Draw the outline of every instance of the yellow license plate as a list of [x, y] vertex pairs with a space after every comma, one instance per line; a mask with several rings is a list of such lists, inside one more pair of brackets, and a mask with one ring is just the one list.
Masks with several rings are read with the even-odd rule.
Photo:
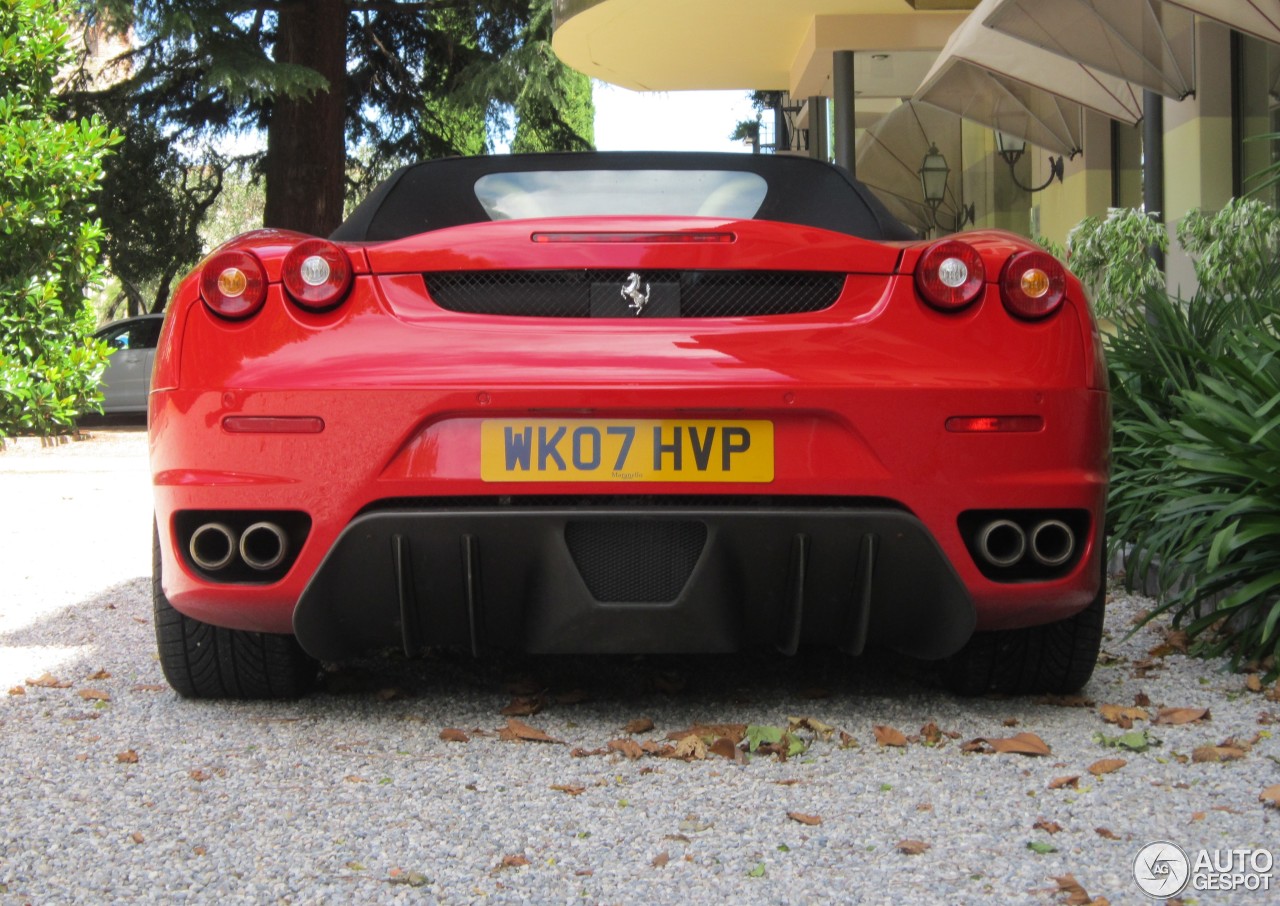
[[537, 482], [562, 481], [619, 482], [772, 482], [774, 474], [774, 423], [763, 420], [726, 421], [706, 420], [592, 420], [490, 419], [481, 422], [481, 478], [487, 482]]

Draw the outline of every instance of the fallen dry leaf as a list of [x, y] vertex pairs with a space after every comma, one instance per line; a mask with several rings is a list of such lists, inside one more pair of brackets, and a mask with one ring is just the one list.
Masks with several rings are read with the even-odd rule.
[[129, 839], [135, 844], [141, 844], [145, 842], [144, 836], [139, 832], [135, 832], [130, 835]]
[[1079, 775], [1069, 775], [1056, 778], [1050, 781], [1048, 788], [1053, 790], [1065, 788], [1078, 789]]
[[607, 748], [611, 751], [615, 751], [620, 753], [630, 760], [637, 760], [645, 754], [640, 745], [634, 740], [627, 738], [618, 738], [607, 743]]
[[503, 741], [519, 741], [553, 743], [561, 743], [543, 731], [514, 718], [509, 717], [506, 726], [498, 730], [498, 738]]
[[1154, 723], [1164, 725], [1181, 725], [1210, 719], [1209, 708], [1160, 708]]
[[527, 866], [531, 863], [522, 853], [504, 856], [498, 868], [510, 868]]
[[530, 697], [517, 697], [501, 709], [500, 713], [504, 716], [513, 716], [518, 717], [535, 715], [543, 709], [546, 700], [542, 695]]
[[1104, 827], [1095, 827], [1095, 833], [1099, 836], [1109, 840], [1120, 840], [1120, 837], [1108, 828]]
[[1089, 766], [1088, 771], [1095, 776], [1100, 776], [1112, 773], [1121, 769], [1127, 764], [1127, 760], [1116, 758], [1100, 759]]
[[696, 724], [688, 728], [669, 732], [666, 737], [668, 740], [679, 741], [691, 735], [699, 736], [705, 739], [712, 739], [722, 736], [728, 737], [739, 744], [746, 735], [747, 724]]
[[366, 778], [358, 775], [347, 775], [344, 779], [345, 782], [354, 783], [364, 783], [368, 782]]
[[698, 735], [689, 735], [680, 740], [672, 753], [672, 757], [685, 760], [702, 760], [706, 758], [707, 752], [706, 743]]
[[933, 722], [929, 722], [922, 726], [919, 734], [925, 744], [932, 746], [936, 746], [942, 741], [944, 737], [943, 733], [937, 725]]
[[1256, 674], [1250, 674], [1246, 676], [1245, 685], [1247, 690], [1254, 693], [1261, 693], [1263, 689], [1261, 678]]
[[199, 845], [193, 847], [192, 852], [197, 856], [206, 856], [208, 851], [206, 847]]
[[134, 750], [130, 749], [116, 754], [116, 759], [118, 763], [135, 764], [139, 761], [138, 754]]
[[449, 727], [440, 731], [439, 737], [442, 741], [451, 742], [466, 743], [470, 741], [470, 737], [461, 729]]
[[634, 735], [642, 734], [650, 732], [656, 728], [654, 722], [648, 717], [634, 719], [627, 723], [624, 730], [627, 734]]
[[1219, 746], [1206, 745], [1196, 748], [1192, 754], [1192, 761], [1196, 763], [1210, 763], [1223, 762], [1244, 759], [1246, 752], [1240, 747], [1223, 745]]
[[1259, 800], [1271, 807], [1280, 808], [1280, 785], [1274, 785], [1265, 789], [1259, 796]]
[[896, 848], [900, 853], [908, 855], [918, 855], [922, 854], [931, 848], [931, 844], [923, 841], [911, 839], [905, 839], [900, 841], [896, 844]]
[[8, 691], [9, 696], [16, 696], [25, 695], [26, 691], [24, 687], [20, 686], [11, 687]]
[[557, 784], [550, 787], [553, 790], [563, 792], [571, 796], [577, 796], [585, 792], [586, 787], [578, 784]]
[[741, 754], [733, 740], [727, 737], [718, 737], [708, 749], [709, 753], [734, 761], [738, 760]]
[[191, 780], [198, 782], [203, 782], [212, 778], [212, 774], [200, 769], [194, 769], [188, 772]]
[[1055, 877], [1054, 881], [1058, 884], [1057, 894], [1067, 894], [1066, 899], [1059, 901], [1067, 906], [1101, 906], [1107, 902], [1104, 898], [1093, 899], [1070, 873], [1064, 876]]
[[68, 681], [63, 681], [56, 678], [49, 673], [46, 672], [36, 679], [26, 679], [26, 685], [47, 688], [59, 688], [57, 689], [69, 688], [72, 684]]
[[1009, 738], [1000, 738], [980, 737], [965, 744], [964, 751], [984, 751], [984, 747], [989, 747], [994, 753], [1009, 754], [1019, 754], [1031, 756], [1046, 756], [1052, 753], [1049, 747], [1040, 737], [1032, 733], [1024, 732]]
[[102, 690], [91, 688], [77, 690], [77, 695], [81, 698], [87, 701], [110, 701], [110, 695], [106, 692]]
[[1134, 699], [1134, 703], [1136, 707], [1147, 708], [1152, 704], [1150, 699], [1143, 691], [1135, 694]]
[[1125, 729], [1131, 729], [1133, 720], [1150, 720], [1149, 713], [1144, 709], [1136, 706], [1130, 707], [1108, 704], [1104, 704], [1099, 707], [1099, 712], [1103, 720], [1109, 723], [1118, 725]]
[[136, 684], [130, 687], [130, 691], [135, 692], [162, 692], [169, 691], [170, 687], [164, 684]]
[[906, 738], [901, 732], [894, 728], [888, 726], [878, 725], [873, 725], [873, 731], [877, 743], [883, 747], [905, 747], [908, 743]]
[[652, 867], [661, 868], [667, 865], [670, 859], [670, 856], [668, 852], [664, 852], [654, 857], [651, 863]]
[[1033, 829], [1042, 830], [1052, 835], [1059, 832], [1064, 828], [1057, 822], [1041, 818], [1033, 825]]
[[111, 678], [111, 674], [104, 669], [100, 669], [86, 677], [86, 681], [101, 681]]
[[788, 731], [792, 733], [803, 730], [808, 730], [824, 740], [830, 740], [835, 732], [835, 727], [815, 718], [807, 717], [788, 717]]
[[1151, 657], [1162, 658], [1175, 653], [1187, 654], [1189, 643], [1189, 636], [1186, 631], [1169, 629], [1165, 631], [1165, 639], [1163, 643], [1152, 648], [1148, 653]]
[[808, 826], [817, 826], [822, 824], [823, 820], [820, 816], [791, 811], [786, 813], [788, 818], [801, 824]]
[[1203, 811], [1192, 812], [1190, 820], [1191, 823], [1203, 822], [1207, 816], [1207, 812]]

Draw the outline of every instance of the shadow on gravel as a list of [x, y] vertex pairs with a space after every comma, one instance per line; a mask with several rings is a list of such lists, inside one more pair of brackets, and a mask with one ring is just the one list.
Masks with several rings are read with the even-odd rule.
[[[875, 698], [902, 699], [922, 697], [951, 700], [935, 679], [933, 666], [878, 649], [856, 659], [825, 649], [801, 650], [794, 658], [764, 650], [725, 655], [611, 656], [533, 656], [492, 650], [476, 658], [463, 652], [439, 651], [413, 661], [396, 652], [325, 666], [317, 690], [304, 700], [316, 716], [341, 699], [344, 711], [361, 698], [375, 705], [394, 699], [418, 699], [429, 711], [447, 711], [452, 701], [496, 715], [506, 706], [519, 701], [531, 712], [563, 710], [571, 705], [590, 704], [605, 711], [641, 706], [687, 709], [711, 716], [727, 711], [799, 708], [806, 700]], [[77, 684], [100, 669], [136, 685], [164, 682], [155, 654], [149, 578], [141, 577], [114, 585], [80, 603], [51, 612], [25, 626], [0, 634], [0, 658], [6, 650], [34, 653], [24, 677], [4, 679], [17, 683], [45, 672]]]

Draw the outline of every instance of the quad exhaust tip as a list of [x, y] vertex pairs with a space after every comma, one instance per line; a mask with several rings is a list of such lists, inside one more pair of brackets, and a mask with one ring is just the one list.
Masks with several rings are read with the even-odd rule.
[[192, 534], [188, 547], [192, 561], [201, 569], [207, 572], [217, 572], [229, 566], [237, 553], [237, 544], [233, 531], [225, 524], [213, 522], [199, 526]]
[[233, 565], [238, 555], [240, 562], [254, 571], [266, 572], [277, 568], [288, 556], [288, 540], [285, 530], [274, 522], [262, 521], [251, 524], [238, 536], [232, 528], [221, 522], [204, 523], [196, 528], [190, 538], [188, 549], [192, 562], [205, 573], [217, 573]]
[[1020, 561], [1026, 553], [1027, 545], [1026, 532], [1016, 523], [1007, 519], [999, 519], [989, 523], [982, 528], [978, 536], [978, 550], [983, 559], [993, 566], [1001, 568], [1011, 567]]
[[1065, 523], [1055, 518], [1039, 522], [1031, 531], [1030, 542], [1031, 553], [1036, 562], [1047, 567], [1058, 567], [1067, 562], [1075, 552], [1076, 539], [1073, 530]]
[[246, 528], [239, 541], [239, 551], [241, 559], [251, 568], [258, 571], [267, 571], [275, 568], [286, 558], [288, 546], [285, 533], [278, 524], [263, 521], [255, 523]]
[[986, 564], [999, 569], [1007, 569], [1015, 566], [1027, 558], [1044, 568], [1055, 569], [1069, 562], [1077, 551], [1077, 538], [1071, 526], [1059, 519], [1044, 519], [1031, 526], [1029, 530], [1011, 519], [1000, 518], [989, 521], [980, 528], [976, 537], [977, 554]]

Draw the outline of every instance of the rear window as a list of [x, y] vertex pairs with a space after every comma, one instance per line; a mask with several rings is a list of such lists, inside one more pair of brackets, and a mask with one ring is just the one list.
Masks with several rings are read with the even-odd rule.
[[501, 220], [572, 216], [638, 215], [645, 216], [698, 216], [750, 219], [758, 212], [768, 190], [768, 182], [757, 173], [722, 170], [672, 170], [652, 169], [620, 170], [588, 169], [580, 170], [541, 170], [487, 174], [477, 180], [473, 189], [490, 220]]

